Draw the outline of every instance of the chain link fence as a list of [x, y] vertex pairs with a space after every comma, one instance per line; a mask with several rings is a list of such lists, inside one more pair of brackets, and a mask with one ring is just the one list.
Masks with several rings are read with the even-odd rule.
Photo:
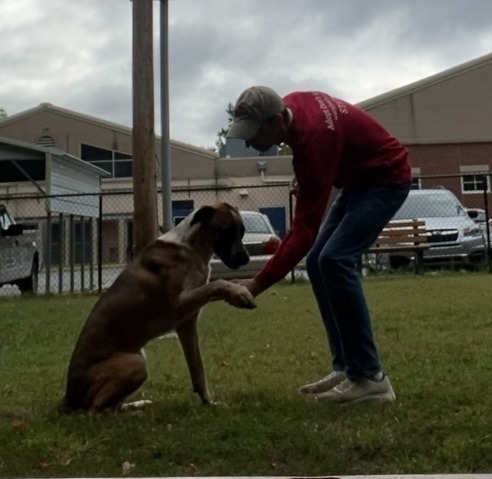
[[[47, 200], [54, 198], [41, 195], [0, 195], [0, 201], [30, 236], [38, 252], [38, 265], [37, 288], [38, 294], [92, 291], [100, 291], [110, 286], [132, 256], [133, 248], [133, 192], [113, 190], [98, 194], [100, 215], [96, 218], [46, 212]], [[425, 218], [431, 246], [426, 254], [426, 262], [487, 268], [491, 273], [491, 230], [490, 209], [492, 202], [490, 174], [483, 174], [471, 180], [468, 175], [418, 177], [414, 179], [415, 190], [398, 214], [398, 218]], [[172, 191], [173, 222], [177, 223], [197, 207], [219, 201], [225, 201], [244, 211], [258, 211], [267, 215], [277, 235], [282, 238], [290, 228], [294, 199], [290, 191], [290, 185], [285, 183], [268, 184], [220, 188], [177, 188]], [[366, 271], [408, 267], [413, 261], [412, 255], [366, 257]], [[159, 219], [163, 216], [160, 194], [158, 200]], [[2, 249], [2, 264], [8, 253]], [[1, 276], [3, 268], [0, 264], [0, 283], [5, 281]], [[462, 201], [455, 199], [461, 195]]]
[[[101, 214], [96, 219], [73, 214], [51, 213], [46, 211], [47, 200], [53, 200], [53, 196], [34, 195], [0, 196], [0, 201], [16, 220], [24, 226], [24, 236], [28, 237], [30, 243], [35, 243], [38, 256], [37, 290], [39, 294], [92, 291], [100, 291], [109, 287], [133, 255], [133, 191], [107, 191], [98, 195]], [[175, 225], [195, 209], [201, 206], [221, 201], [227, 202], [244, 211], [258, 211], [268, 216], [278, 236], [283, 237], [290, 226], [290, 186], [286, 183], [225, 188], [176, 189], [172, 191], [173, 221]], [[162, 218], [162, 201], [159, 193], [158, 202], [158, 219]], [[2, 249], [2, 262], [8, 262], [7, 251]], [[22, 247], [11, 254], [22, 256]], [[0, 264], [0, 283], [7, 281], [2, 277], [2, 269]], [[5, 286], [9, 294], [14, 286]], [[69, 200], [71, 195], [63, 195], [64, 200]], [[25, 256], [18, 261], [26, 261]], [[12, 250], [16, 249], [11, 241]]]

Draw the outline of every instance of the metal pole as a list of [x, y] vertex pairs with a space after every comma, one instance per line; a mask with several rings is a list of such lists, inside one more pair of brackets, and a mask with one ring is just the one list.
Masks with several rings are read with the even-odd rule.
[[162, 200], [162, 227], [164, 232], [169, 231], [172, 227], [171, 175], [171, 163], [169, 113], [169, 66], [168, 47], [169, 43], [168, 26], [168, 0], [161, 0], [160, 7], [160, 83], [161, 105], [161, 178]]

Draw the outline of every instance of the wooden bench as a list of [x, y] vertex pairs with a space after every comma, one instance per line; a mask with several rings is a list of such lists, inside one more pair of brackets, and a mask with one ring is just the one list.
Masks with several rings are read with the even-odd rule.
[[377, 254], [382, 253], [415, 252], [415, 271], [418, 275], [423, 269], [423, 254], [430, 246], [425, 226], [425, 220], [399, 220], [391, 221], [382, 231], [374, 243], [367, 252]]

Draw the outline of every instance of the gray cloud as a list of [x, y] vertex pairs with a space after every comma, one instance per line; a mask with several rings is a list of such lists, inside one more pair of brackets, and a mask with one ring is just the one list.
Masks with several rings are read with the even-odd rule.
[[[269, 84], [282, 94], [299, 89], [322, 89], [353, 102], [360, 101], [488, 53], [492, 39], [490, 31], [492, 3], [487, 0], [374, 0], [306, 0], [302, 2], [295, 0], [169, 0], [171, 137], [200, 146], [213, 146], [218, 130], [227, 124], [225, 109], [229, 101], [234, 101], [243, 89], [253, 84]], [[9, 19], [0, 25], [0, 48], [0, 105], [12, 115], [44, 101], [130, 126], [132, 118], [132, 2], [124, 0], [80, 0], [76, 2], [61, 0], [0, 0], [0, 16]], [[159, 130], [159, 47], [158, 28], [159, 2], [154, 2], [156, 122]]]

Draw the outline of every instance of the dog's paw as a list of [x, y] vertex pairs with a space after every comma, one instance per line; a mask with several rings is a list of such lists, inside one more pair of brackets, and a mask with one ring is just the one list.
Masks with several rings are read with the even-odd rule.
[[244, 309], [252, 309], [256, 308], [256, 304], [253, 296], [247, 288], [240, 285], [234, 284], [230, 295], [226, 299], [227, 302], [233, 306]]
[[226, 408], [230, 407], [229, 404], [226, 403], [222, 401], [213, 401], [208, 405], [215, 407], [222, 407]]
[[152, 402], [151, 400], [138, 400], [136, 401], [122, 404], [119, 409], [119, 412], [125, 413], [128, 412], [140, 411], [147, 406], [153, 403]]

